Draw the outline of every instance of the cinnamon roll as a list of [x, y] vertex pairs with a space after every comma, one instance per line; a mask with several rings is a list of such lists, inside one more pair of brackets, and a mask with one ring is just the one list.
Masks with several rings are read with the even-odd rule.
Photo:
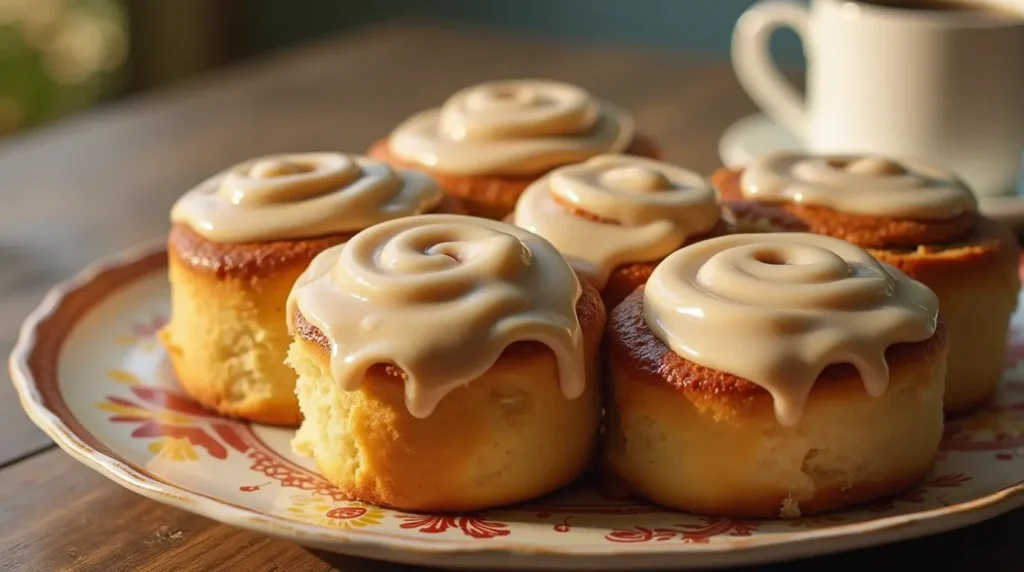
[[454, 94], [438, 109], [431, 109], [415, 114], [397, 127], [386, 139], [376, 142], [369, 151], [370, 155], [404, 168], [417, 168], [430, 174], [449, 193], [462, 201], [470, 215], [501, 220], [512, 211], [519, 196], [528, 185], [553, 168], [582, 161], [599, 154], [620, 152], [656, 158], [657, 150], [649, 140], [636, 134], [633, 119], [627, 112], [590, 94], [580, 87], [561, 82], [541, 80], [508, 80], [488, 82], [469, 87]]
[[729, 232], [728, 215], [724, 217], [715, 192], [705, 178], [694, 172], [656, 160], [624, 155], [601, 155], [582, 163], [558, 168], [528, 187], [521, 197], [511, 218], [514, 224], [544, 237], [558, 249], [577, 272], [600, 289], [606, 308], [613, 308], [638, 286], [644, 283], [660, 260], [683, 245]]
[[947, 349], [936, 296], [929, 289], [849, 243], [831, 237], [802, 233], [736, 234], [705, 240], [674, 252], [657, 267], [647, 283], [611, 312], [606, 340], [610, 394], [603, 464], [613, 477], [654, 502], [702, 514], [757, 518], [794, 517], [845, 507], [898, 492], [927, 475], [943, 429], [942, 400]]
[[844, 239], [868, 250], [876, 258], [899, 269], [930, 287], [937, 294], [948, 331], [950, 346], [945, 404], [948, 411], [966, 410], [985, 401], [995, 392], [1005, 361], [1009, 320], [1016, 307], [1020, 283], [1017, 269], [1021, 248], [1009, 227], [979, 215], [971, 190], [954, 174], [924, 161], [890, 159], [866, 156], [822, 156], [778, 152], [758, 158], [741, 170], [721, 169], [711, 178], [735, 214], [740, 228], [756, 220], [760, 225], [780, 223], [785, 227], [801, 226], [808, 231]]
[[542, 238], [505, 223], [458, 215], [426, 215], [379, 224], [320, 254], [296, 283], [288, 302], [293, 343], [286, 362], [298, 373], [297, 395], [305, 418], [292, 444], [297, 453], [312, 456], [324, 477], [354, 499], [410, 511], [467, 511], [519, 501], [545, 494], [577, 478], [586, 468], [595, 445], [600, 409], [596, 359], [606, 315], [597, 290], [580, 280], [557, 251]]
[[302, 419], [294, 393], [295, 373], [283, 364], [290, 340], [286, 327], [285, 302], [294, 282], [316, 254], [351, 237], [355, 232], [381, 221], [432, 211], [459, 210], [425, 174], [396, 170], [381, 161], [337, 153], [309, 153], [265, 157], [242, 162], [206, 180], [183, 195], [171, 211], [172, 226], [168, 241], [172, 318], [160, 334], [182, 388], [197, 401], [225, 415], [274, 424], [295, 425]]

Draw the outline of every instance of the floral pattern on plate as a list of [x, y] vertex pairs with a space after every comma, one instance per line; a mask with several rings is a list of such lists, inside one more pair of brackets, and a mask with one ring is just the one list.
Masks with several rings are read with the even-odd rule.
[[[179, 389], [156, 335], [170, 311], [162, 250], [148, 247], [98, 264], [57, 289], [31, 318], [12, 360], [12, 373], [28, 412], [60, 445], [87, 464], [142, 494], [233, 524], [282, 536], [310, 545], [352, 554], [433, 565], [487, 565], [503, 554], [517, 556], [517, 566], [627, 568], [751, 563], [869, 545], [961, 526], [1021, 505], [1024, 473], [1024, 310], [1014, 316], [1009, 362], [999, 396], [987, 409], [949, 422], [932, 475], [922, 484], [896, 497], [853, 510], [787, 521], [753, 521], [706, 517], [669, 510], [636, 500], [607, 499], [585, 482], [531, 502], [470, 515], [408, 514], [349, 500], [318, 475], [310, 460], [293, 456], [288, 445], [293, 431], [223, 419], [195, 404]], [[90, 302], [72, 307], [66, 302], [73, 291]], [[629, 561], [609, 557], [630, 555]]]

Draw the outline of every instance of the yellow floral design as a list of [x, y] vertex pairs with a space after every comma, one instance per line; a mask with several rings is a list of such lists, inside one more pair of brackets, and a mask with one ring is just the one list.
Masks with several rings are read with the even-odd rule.
[[114, 342], [120, 345], [124, 345], [129, 346], [133, 345], [137, 342], [137, 338], [132, 335], [122, 335], [115, 337]]
[[159, 316], [153, 316], [153, 317], [142, 320], [131, 325], [129, 329], [130, 333], [119, 335], [114, 338], [114, 342], [119, 345], [128, 346], [136, 346], [143, 351], [148, 353], [154, 351], [158, 346], [158, 340], [159, 334], [165, 323], [164, 317]]
[[120, 384], [129, 385], [136, 385], [142, 382], [135, 374], [124, 370], [116, 369], [112, 369], [107, 372], [108, 377], [113, 381]]
[[328, 497], [308, 495], [296, 495], [291, 498], [292, 503], [286, 511], [297, 520], [336, 529], [348, 529], [379, 525], [385, 519], [385, 513], [382, 509], [362, 503], [346, 503], [342, 505], [337, 505]]
[[190, 441], [186, 438], [170, 437], [163, 437], [149, 444], [148, 450], [161, 458], [176, 461], [193, 461], [198, 460], [198, 454]]
[[168, 410], [156, 410], [138, 406], [119, 403], [107, 402], [96, 403], [96, 407], [101, 410], [109, 412], [119, 416], [137, 418], [141, 420], [152, 420], [164, 424], [170, 424], [187, 425], [192, 423], [193, 419], [187, 415], [181, 414]]
[[119, 345], [128, 346], [136, 346], [144, 352], [149, 353], [153, 351], [157, 348], [158, 344], [156, 339], [149, 339], [131, 335], [122, 335], [115, 337], [114, 341]]

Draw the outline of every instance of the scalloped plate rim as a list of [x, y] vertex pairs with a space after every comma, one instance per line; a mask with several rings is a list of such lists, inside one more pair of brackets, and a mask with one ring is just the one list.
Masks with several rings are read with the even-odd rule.
[[[435, 538], [390, 538], [359, 530], [332, 530], [263, 513], [169, 483], [129, 463], [96, 450], [85, 443], [44, 402], [28, 360], [37, 346], [39, 328], [62, 309], [68, 297], [111, 270], [130, 267], [166, 250], [166, 237], [160, 237], [96, 260], [70, 278], [54, 286], [24, 321], [9, 359], [9, 371], [22, 406], [33, 422], [70, 456], [118, 484], [137, 494], [226, 524], [321, 549], [360, 557], [412, 564], [457, 567], [489, 566], [505, 569], [545, 568], [598, 569], [656, 569], [666, 567], [720, 567], [783, 561], [879, 545], [940, 533], [974, 524], [1024, 506], [1024, 479], [983, 497], [942, 507], [796, 533], [781, 538], [751, 542], [749, 537], [727, 543], [662, 545], [662, 550], [628, 551], [614, 545], [578, 544], [552, 548], [511, 541], [476, 543]], [[89, 312], [91, 307], [60, 333], [66, 337]], [[102, 293], [93, 306], [127, 285], [123, 283]]]

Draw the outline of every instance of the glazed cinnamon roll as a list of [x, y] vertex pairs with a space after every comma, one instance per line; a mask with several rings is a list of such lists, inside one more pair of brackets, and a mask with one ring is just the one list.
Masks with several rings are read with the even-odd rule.
[[647, 279], [659, 260], [684, 245], [729, 232], [728, 215], [724, 217], [715, 192], [705, 178], [694, 172], [664, 162], [624, 155], [601, 155], [585, 162], [556, 169], [527, 188], [518, 202], [511, 219], [514, 224], [544, 237], [558, 249], [577, 272], [600, 289], [606, 308], [612, 309]]
[[541, 80], [508, 80], [488, 82], [469, 87], [454, 94], [438, 109], [431, 109], [415, 114], [397, 127], [387, 138], [374, 144], [368, 153], [400, 167], [420, 169], [432, 175], [447, 192], [461, 200], [471, 215], [501, 220], [512, 211], [519, 196], [528, 185], [553, 168], [582, 161], [599, 154], [620, 153], [657, 157], [656, 148], [650, 141], [636, 134], [633, 119], [627, 112], [590, 94], [580, 87], [561, 82]]
[[223, 414], [272, 424], [295, 425], [302, 419], [294, 392], [295, 373], [283, 364], [290, 340], [286, 327], [285, 302], [295, 280], [316, 254], [351, 237], [355, 232], [379, 222], [425, 212], [459, 210], [425, 174], [395, 170], [383, 162], [339, 153], [309, 153], [266, 157], [243, 162], [217, 174], [183, 195], [173, 207], [168, 245], [172, 311], [170, 321], [160, 335], [182, 388], [199, 402]]
[[404, 510], [425, 511], [466, 511], [510, 503], [542, 495], [575, 479], [585, 470], [594, 447], [600, 411], [596, 358], [606, 315], [597, 290], [579, 279], [558, 252], [543, 239], [511, 225], [472, 216], [426, 215], [376, 225], [319, 255], [296, 283], [288, 303], [293, 342], [286, 362], [298, 372], [297, 392], [304, 419], [292, 445], [298, 453], [312, 457], [324, 476], [351, 498]]
[[702, 514], [760, 518], [795, 517], [844, 507], [898, 492], [927, 475], [942, 434], [946, 344], [934, 294], [926, 287], [876, 260], [863, 250], [839, 239], [803, 233], [741, 234], [709, 239], [674, 252], [657, 267], [648, 281], [610, 314], [607, 336], [608, 371], [611, 390], [603, 461], [611, 475], [654, 502]]
[[808, 231], [844, 239], [868, 250], [876, 259], [896, 267], [930, 287], [937, 294], [948, 331], [950, 346], [945, 404], [948, 411], [965, 410], [986, 401], [995, 391], [1005, 363], [1009, 319], [1016, 307], [1020, 283], [1018, 275], [1019, 246], [1009, 227], [979, 215], [972, 193], [956, 175], [927, 162], [862, 156], [819, 156], [794, 153], [779, 153], [763, 156], [740, 170], [721, 169], [711, 178], [735, 214], [741, 228], [753, 222], [760, 228], [775, 223], [790, 229], [800, 225]]

